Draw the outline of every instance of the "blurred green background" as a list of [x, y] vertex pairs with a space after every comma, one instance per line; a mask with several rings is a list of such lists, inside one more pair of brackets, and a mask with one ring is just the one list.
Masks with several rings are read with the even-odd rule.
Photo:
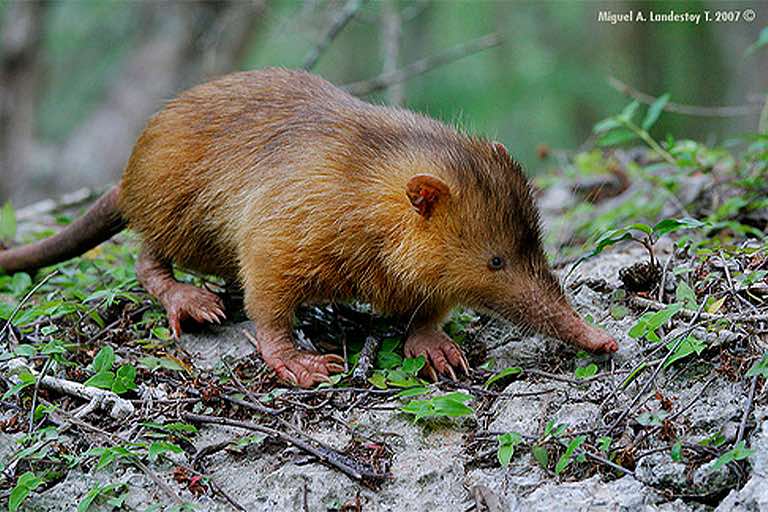
[[[607, 82], [611, 76], [655, 97], [669, 91], [673, 102], [703, 106], [742, 105], [748, 113], [729, 117], [665, 115], [654, 129], [658, 138], [668, 132], [717, 144], [740, 132], [755, 130], [768, 82], [768, 52], [746, 53], [767, 23], [765, 2], [543, 2], [456, 0], [366, 1], [321, 55], [314, 70], [335, 83], [344, 84], [374, 77], [388, 66], [400, 67], [487, 34], [499, 33], [504, 44], [465, 57], [410, 79], [398, 91], [405, 106], [502, 140], [532, 173], [547, 172], [547, 164], [536, 157], [538, 145], [574, 150], [587, 141], [594, 123], [622, 108], [629, 100]], [[147, 118], [167, 100], [186, 87], [227, 71], [274, 66], [298, 67], [349, 2], [345, 1], [278, 0], [249, 2], [138, 2], [116, 1], [0, 2], [0, 38], [3, 64], [2, 105], [0, 199], [11, 198], [18, 205], [85, 186], [97, 187], [118, 179], [133, 142]], [[599, 23], [599, 11], [688, 12], [741, 11], [754, 9], [756, 20], [725, 23]], [[392, 90], [367, 97], [373, 101], [390, 101]]]

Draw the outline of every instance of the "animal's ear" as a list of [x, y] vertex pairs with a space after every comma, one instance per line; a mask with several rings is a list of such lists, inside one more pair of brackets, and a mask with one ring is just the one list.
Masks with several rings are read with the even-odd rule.
[[423, 217], [427, 219], [430, 217], [435, 206], [440, 200], [444, 200], [448, 198], [450, 194], [450, 189], [443, 181], [436, 177], [426, 174], [419, 174], [412, 177], [407, 184], [406, 189], [406, 193], [414, 209]]
[[505, 146], [500, 142], [496, 141], [492, 141], [491, 146], [495, 154], [503, 158], [507, 159], [511, 158]]

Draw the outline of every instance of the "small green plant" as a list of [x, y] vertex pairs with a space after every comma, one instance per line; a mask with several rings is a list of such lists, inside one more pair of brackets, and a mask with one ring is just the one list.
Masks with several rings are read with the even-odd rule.
[[671, 447], [671, 457], [673, 461], [678, 462], [682, 462], [683, 459], [682, 454], [682, 444], [679, 440]]
[[746, 447], [746, 442], [742, 440], [738, 443], [730, 450], [721, 455], [715, 462], [712, 467], [714, 471], [729, 463], [746, 459], [752, 455], [755, 451], [754, 449], [750, 449]]
[[489, 388], [493, 384], [501, 380], [511, 376], [519, 374], [523, 372], [522, 368], [518, 367], [507, 367], [497, 372], [486, 380], [484, 387]]
[[674, 303], [666, 306], [663, 310], [652, 312], [647, 312], [643, 314], [629, 330], [628, 335], [635, 339], [640, 339], [644, 338], [651, 342], [656, 343], [662, 341], [657, 331], [677, 314], [682, 309], [682, 305], [678, 303]]
[[758, 361], [747, 371], [746, 376], [748, 377], [761, 376], [768, 379], [768, 352], [763, 355], [763, 357]]
[[96, 505], [100, 505], [98, 510], [110, 510], [121, 509], [127, 496], [127, 485], [124, 483], [112, 483], [104, 485], [97, 485], [90, 489], [86, 495], [78, 505], [77, 512], [86, 512], [96, 510]]
[[609, 436], [603, 436], [598, 439], [598, 443], [597, 445], [599, 450], [605, 453], [609, 453], [611, 446], [613, 442], [613, 438]]
[[595, 363], [591, 363], [585, 366], [577, 367], [574, 372], [576, 378], [581, 380], [589, 378], [597, 374], [598, 367]]
[[522, 443], [522, 438], [520, 434], [516, 432], [511, 432], [503, 434], [497, 436], [498, 447], [497, 452], [497, 458], [501, 466], [506, 468], [509, 464], [514, 453], [515, 448]]
[[104, 346], [97, 354], [92, 362], [91, 366], [95, 374], [85, 381], [84, 385], [110, 390], [117, 394], [122, 394], [136, 389], [135, 376], [136, 378], [136, 368], [132, 365], [128, 364], [124, 364], [119, 367], [115, 373], [111, 370], [115, 362], [115, 357], [113, 349], [109, 346]]
[[8, 498], [8, 512], [16, 512], [20, 507], [23, 502], [28, 496], [34, 490], [44, 483], [44, 481], [34, 473], [29, 471], [21, 475], [18, 479]]
[[614, 146], [640, 139], [662, 158], [672, 165], [676, 165], [675, 159], [650, 136], [649, 132], [660, 116], [669, 99], [669, 94], [664, 94], [655, 101], [648, 109], [640, 125], [635, 124], [634, 118], [638, 111], [640, 106], [639, 102], [633, 101], [624, 108], [620, 114], [608, 118], [594, 125], [594, 131], [598, 136], [597, 144], [603, 147]]
[[398, 357], [396, 365], [392, 360], [393, 365], [386, 369], [376, 370], [368, 380], [375, 387], [379, 389], [386, 389], [391, 386], [395, 387], [406, 388], [420, 387], [422, 382], [417, 375], [424, 366], [426, 362], [424, 356], [419, 356], [416, 358], [407, 358], [403, 360]]
[[575, 437], [569, 442], [565, 452], [561, 456], [555, 466], [555, 473], [559, 476], [572, 461], [575, 451], [586, 441], [586, 437], [582, 435]]
[[706, 347], [705, 343], [692, 335], [688, 335], [678, 344], [677, 340], [674, 340], [667, 343], [666, 347], [670, 350], [674, 350], [674, 351], [664, 364], [663, 368], [667, 368], [676, 362], [689, 356], [694, 354], [699, 355]]
[[475, 411], [465, 403], [475, 399], [472, 395], [460, 392], [453, 392], [447, 394], [423, 400], [412, 400], [401, 407], [401, 411], [414, 416], [416, 421], [425, 418], [450, 417], [459, 417], [472, 415]]
[[637, 418], [638, 424], [645, 426], [662, 426], [664, 420], [670, 414], [666, 411], [661, 410], [656, 412], [647, 412], [640, 414]]

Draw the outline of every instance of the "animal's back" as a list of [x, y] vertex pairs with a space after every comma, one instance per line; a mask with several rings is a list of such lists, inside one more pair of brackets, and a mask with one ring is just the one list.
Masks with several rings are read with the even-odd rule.
[[370, 107], [318, 77], [304, 72], [279, 69], [269, 69], [233, 74], [191, 89], [170, 102], [151, 119], [137, 142], [121, 181], [120, 207], [131, 228], [138, 231], [150, 249], [160, 256], [191, 269], [234, 278], [238, 272], [237, 250], [249, 207], [267, 200], [277, 209], [281, 201], [271, 195], [282, 187], [302, 187], [310, 177], [305, 171], [318, 165], [332, 152], [343, 152], [344, 139], [338, 133], [349, 130], [344, 119], [355, 116], [352, 112]]

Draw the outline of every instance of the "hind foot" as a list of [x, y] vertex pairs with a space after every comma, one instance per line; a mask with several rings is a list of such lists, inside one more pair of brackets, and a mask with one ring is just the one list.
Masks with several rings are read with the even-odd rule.
[[[258, 329], [255, 341], [262, 358], [267, 365], [274, 370], [279, 378], [295, 386], [303, 388], [310, 388], [317, 384], [330, 381], [330, 375], [344, 371], [344, 358], [334, 354], [316, 354], [300, 350], [296, 348], [289, 332], [265, 329]], [[246, 332], [246, 336], [253, 341], [253, 337]]]
[[170, 328], [175, 338], [179, 338], [182, 331], [182, 324], [191, 321], [201, 324], [206, 322], [219, 324], [226, 319], [223, 302], [219, 296], [207, 290], [186, 283], [175, 283], [158, 297], [166, 311]]
[[406, 357], [413, 358], [423, 355], [425, 359], [425, 365], [422, 370], [421, 374], [434, 382], [438, 381], [438, 375], [444, 375], [456, 381], [456, 370], [461, 370], [465, 375], [469, 375], [469, 366], [462, 351], [454, 341], [443, 332], [432, 328], [421, 328], [411, 333], [405, 343], [404, 350]]
[[215, 294], [207, 290], [188, 284], [176, 281], [173, 275], [171, 264], [158, 257], [146, 247], [140, 255], [137, 264], [136, 271], [138, 280], [148, 292], [160, 301], [167, 313], [169, 325], [174, 337], [178, 340], [182, 331], [182, 323], [193, 321], [199, 323], [207, 322], [220, 324], [225, 318], [223, 301]]

